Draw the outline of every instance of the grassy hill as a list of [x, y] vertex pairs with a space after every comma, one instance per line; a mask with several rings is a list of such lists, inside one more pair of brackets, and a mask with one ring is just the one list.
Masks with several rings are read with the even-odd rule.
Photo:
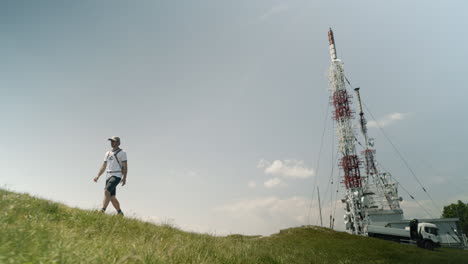
[[151, 224], [132, 219], [118, 217], [95, 212], [71, 208], [60, 204], [37, 198], [0, 189], [0, 263], [150, 263], [274, 263], [434, 263], [468, 263], [468, 251], [444, 249], [432, 252], [414, 247], [370, 238], [355, 236], [322, 228], [293, 228], [282, 231], [269, 237], [251, 237], [236, 235], [217, 237], [205, 234], [188, 233], [169, 226]]

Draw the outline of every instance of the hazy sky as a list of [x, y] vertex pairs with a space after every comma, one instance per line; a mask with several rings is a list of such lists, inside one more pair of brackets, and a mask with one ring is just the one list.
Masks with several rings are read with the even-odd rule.
[[[93, 182], [105, 152], [110, 148], [107, 138], [114, 135], [122, 137], [122, 147], [128, 154], [129, 173], [127, 185], [116, 190], [126, 215], [158, 222], [170, 223], [187, 230], [217, 234], [271, 234], [284, 228], [319, 222], [314, 181], [319, 184], [323, 205], [324, 224], [328, 225], [331, 205], [335, 198], [337, 170], [335, 165], [332, 188], [328, 183], [331, 175], [334, 132], [330, 115], [327, 73], [330, 62], [327, 33], [329, 27], [334, 28], [338, 57], [344, 61], [346, 73], [353, 85], [360, 86], [362, 98], [439, 206], [435, 208], [374, 123], [370, 122], [369, 134], [376, 138], [377, 160], [435, 216], [439, 216], [442, 205], [461, 199], [468, 201], [467, 123], [466, 60], [468, 56], [467, 14], [468, 4], [464, 1], [370, 1], [251, 0], [149, 1], [0, 1], [0, 157], [2, 170], [0, 184], [14, 191], [25, 192], [86, 209], [101, 208], [104, 181]], [[401, 190], [406, 217], [428, 217]], [[338, 227], [342, 226], [343, 205], [337, 202], [336, 217]], [[324, 128], [323, 148], [320, 152]]]

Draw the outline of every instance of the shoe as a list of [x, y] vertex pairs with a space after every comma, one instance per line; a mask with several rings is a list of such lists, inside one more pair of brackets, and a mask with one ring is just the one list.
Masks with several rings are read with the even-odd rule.
[[123, 217], [124, 215], [122, 211], [120, 211], [116, 214]]

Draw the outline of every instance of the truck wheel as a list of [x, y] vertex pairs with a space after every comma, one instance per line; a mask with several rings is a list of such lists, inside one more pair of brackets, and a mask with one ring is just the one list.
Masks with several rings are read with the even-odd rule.
[[417, 247], [421, 248], [425, 248], [423, 247], [425, 246], [423, 241], [417, 240], [416, 243]]
[[424, 247], [425, 249], [433, 251], [434, 249], [433, 243], [430, 241], [426, 241], [424, 245]]

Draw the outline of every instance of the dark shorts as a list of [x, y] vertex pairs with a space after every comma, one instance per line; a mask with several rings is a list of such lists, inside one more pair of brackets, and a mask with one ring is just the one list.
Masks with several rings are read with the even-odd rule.
[[121, 178], [115, 176], [111, 176], [110, 178], [106, 180], [106, 184], [105, 189], [106, 190], [110, 192], [111, 196], [115, 196], [116, 194], [116, 188], [119, 183], [120, 183], [121, 179]]

